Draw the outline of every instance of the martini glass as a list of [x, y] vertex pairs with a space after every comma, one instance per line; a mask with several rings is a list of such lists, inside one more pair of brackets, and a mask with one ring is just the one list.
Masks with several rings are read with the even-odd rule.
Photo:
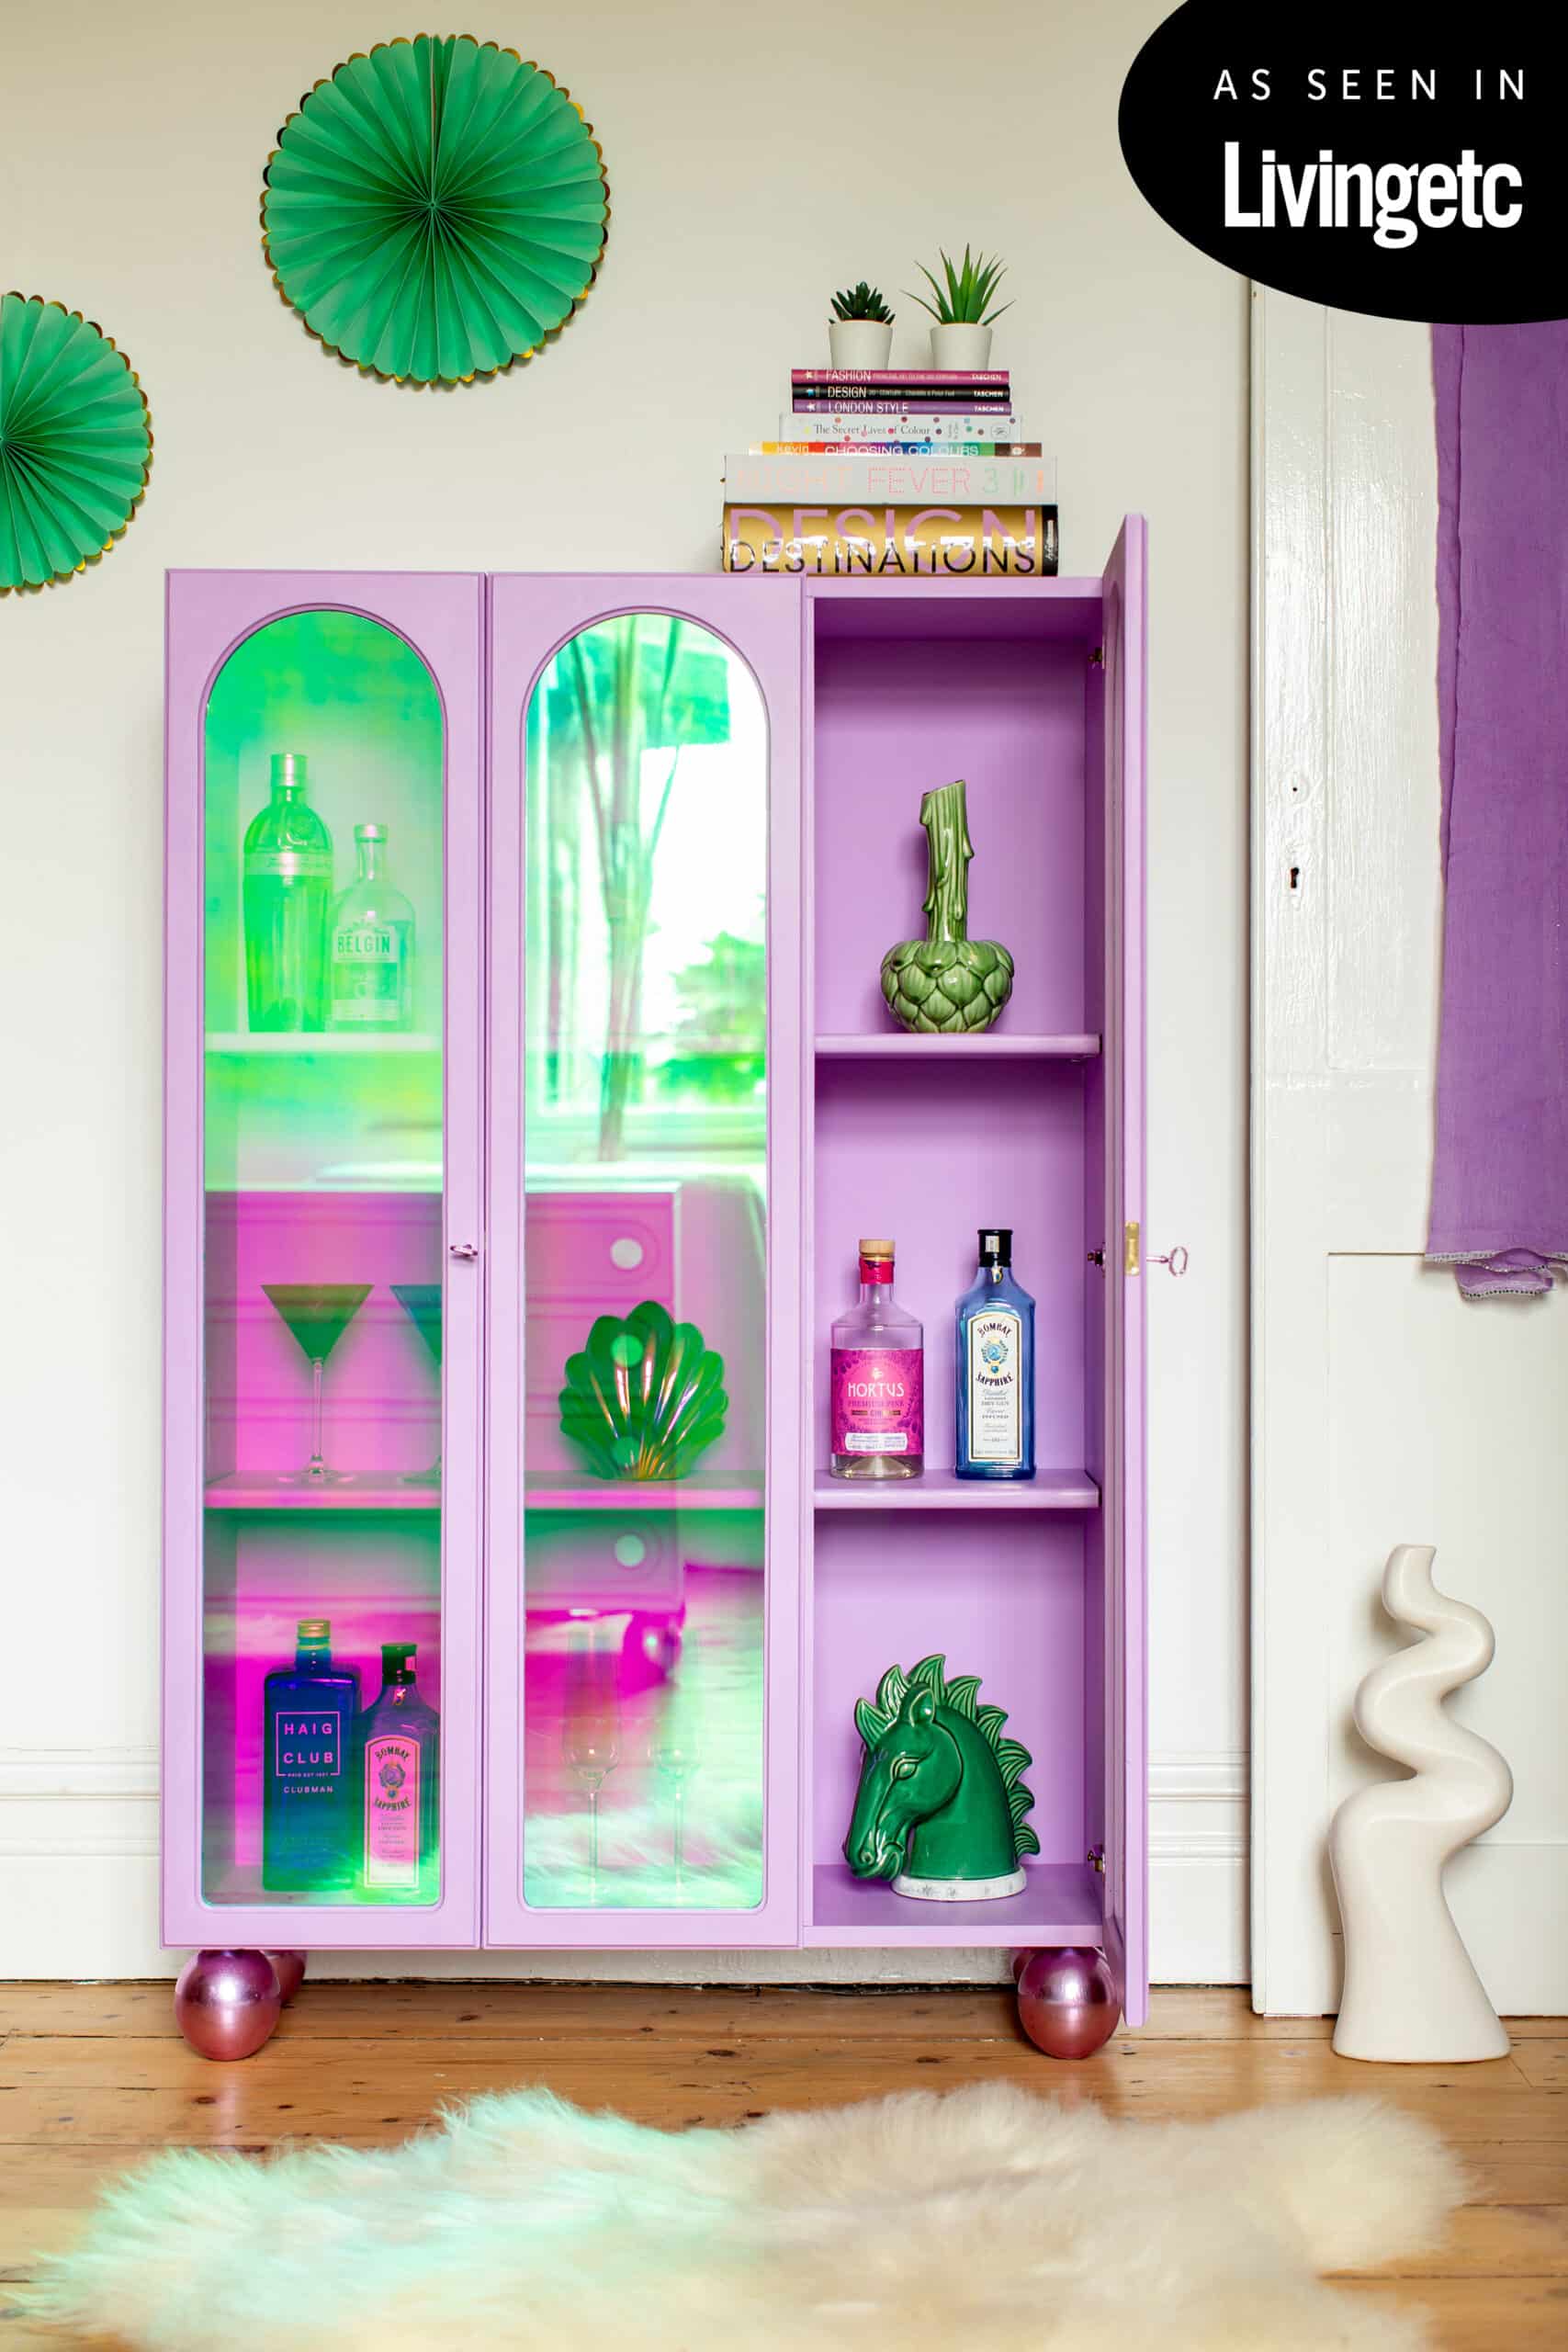
[[[442, 1291], [441, 1284], [392, 1283], [389, 1288], [414, 1326], [440, 1373], [443, 1352]], [[429, 1470], [404, 1475], [399, 1482], [422, 1487], [439, 1486], [442, 1479], [440, 1456]]]
[[670, 1708], [663, 1713], [650, 1746], [651, 1761], [671, 1793], [672, 1828], [673, 1899], [677, 1905], [683, 1903], [686, 1895], [684, 1843], [686, 1791], [690, 1777], [701, 1763], [691, 1724], [683, 1708]]
[[286, 1324], [312, 1365], [312, 1449], [309, 1463], [301, 1472], [283, 1475], [278, 1484], [288, 1486], [319, 1486], [346, 1482], [346, 1475], [327, 1469], [322, 1453], [322, 1390], [325, 1362], [372, 1287], [370, 1283], [278, 1283], [262, 1285], [265, 1294]]

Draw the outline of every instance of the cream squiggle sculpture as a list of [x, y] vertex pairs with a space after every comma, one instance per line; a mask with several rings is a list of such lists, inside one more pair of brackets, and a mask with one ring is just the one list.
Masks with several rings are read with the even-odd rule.
[[1501, 1819], [1512, 1798], [1512, 1775], [1497, 1750], [1445, 1713], [1443, 1698], [1486, 1669], [1495, 1651], [1492, 1627], [1478, 1610], [1438, 1592], [1432, 1578], [1433, 1546], [1404, 1544], [1390, 1553], [1382, 1586], [1389, 1615], [1427, 1635], [1369, 1672], [1356, 1695], [1355, 1722], [1369, 1745], [1411, 1770], [1415, 1777], [1370, 1784], [1348, 1798], [1333, 1816], [1329, 1848], [1344, 1928], [1345, 1988], [1332, 2047], [1350, 2058], [1409, 2063], [1483, 2060], [1506, 2055], [1510, 2045], [1454, 1923], [1441, 1885], [1445, 1865], [1459, 1848]]

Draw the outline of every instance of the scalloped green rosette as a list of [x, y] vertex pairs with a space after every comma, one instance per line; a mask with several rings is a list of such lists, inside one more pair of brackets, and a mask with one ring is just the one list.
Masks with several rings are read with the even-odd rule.
[[152, 439], [147, 402], [130, 363], [97, 326], [56, 303], [7, 291], [0, 300], [0, 594], [67, 579], [106, 552], [127, 527], [145, 491], [152, 460]]
[[510, 51], [464, 36], [418, 36], [355, 54], [306, 96], [282, 130], [266, 171], [262, 209], [265, 251], [280, 294], [329, 351], [380, 377], [420, 384], [468, 382], [525, 359], [565, 323], [591, 288], [605, 243], [609, 207], [602, 153], [580, 108], [548, 73]]

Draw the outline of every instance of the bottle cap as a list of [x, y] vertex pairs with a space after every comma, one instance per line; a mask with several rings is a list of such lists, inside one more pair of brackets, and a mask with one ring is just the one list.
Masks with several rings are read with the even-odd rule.
[[895, 1245], [892, 1239], [877, 1238], [862, 1238], [858, 1245], [859, 1254], [864, 1258], [891, 1260], [895, 1254]]
[[378, 822], [372, 821], [355, 825], [355, 835], [356, 841], [384, 842], [387, 838], [386, 829]]
[[389, 1643], [381, 1645], [384, 1672], [389, 1676], [408, 1671], [411, 1662], [416, 1655], [417, 1645], [410, 1643]]
[[297, 1634], [299, 1642], [308, 1644], [325, 1643], [329, 1640], [331, 1628], [329, 1620], [307, 1620], [298, 1622]]
[[271, 754], [271, 785], [276, 791], [279, 786], [304, 791], [308, 786], [308, 760], [306, 755], [292, 752], [283, 752]]
[[1008, 1228], [982, 1228], [977, 1231], [978, 1257], [980, 1263], [994, 1263], [1010, 1267], [1011, 1259], [1012, 1231]]

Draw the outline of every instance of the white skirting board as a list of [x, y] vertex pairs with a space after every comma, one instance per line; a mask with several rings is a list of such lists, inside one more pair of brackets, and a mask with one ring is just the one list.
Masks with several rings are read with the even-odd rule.
[[[156, 1757], [152, 1750], [0, 1750], [0, 1979], [172, 1977], [180, 1962], [158, 1942]], [[1151, 1764], [1151, 1971], [1156, 1982], [1235, 1984], [1247, 1982], [1246, 1758], [1226, 1752], [1156, 1757]], [[1009, 1974], [1005, 1951], [669, 1952], [452, 1952], [420, 1955], [347, 1952], [312, 1958], [317, 1976], [458, 1979], [883, 1984], [1001, 1982]]]

